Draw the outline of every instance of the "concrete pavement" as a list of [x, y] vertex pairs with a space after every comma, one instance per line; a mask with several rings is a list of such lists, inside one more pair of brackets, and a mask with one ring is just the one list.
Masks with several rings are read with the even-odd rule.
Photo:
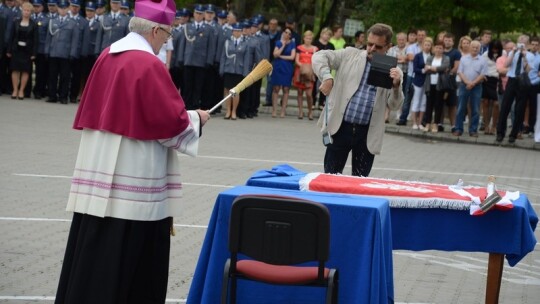
[[[52, 303], [55, 294], [64, 253], [71, 215], [64, 211], [81, 133], [70, 128], [77, 105], [49, 104], [31, 99], [13, 100], [6, 95], [0, 97], [0, 229], [0, 303]], [[290, 108], [286, 118], [271, 118], [267, 108], [261, 107], [260, 116], [254, 119], [232, 121], [222, 119], [223, 114], [213, 117], [205, 127], [198, 158], [180, 156], [183, 168], [185, 208], [182, 216], [175, 218], [177, 236], [172, 238], [168, 298], [171, 303], [185, 302], [214, 202], [218, 193], [230, 187], [243, 184], [253, 172], [279, 164], [286, 163], [306, 172], [321, 172], [324, 149], [315, 121], [297, 120], [294, 106]], [[466, 184], [485, 185], [488, 175], [496, 175], [498, 188], [522, 191], [527, 194], [537, 213], [540, 211], [540, 156], [535, 145], [528, 148], [515, 144], [519, 149], [489, 145], [490, 135], [484, 144], [482, 133], [474, 144], [459, 144], [469, 138], [455, 139], [431, 138], [429, 134], [411, 132], [406, 128], [388, 125], [382, 154], [376, 157], [371, 176], [451, 184], [462, 178]], [[486, 279], [487, 253], [427, 251], [394, 251], [394, 282], [396, 303], [483, 303]], [[538, 247], [513, 268], [506, 263], [499, 303], [537, 303], [540, 296], [540, 254]], [[349, 165], [343, 173], [350, 174]]]

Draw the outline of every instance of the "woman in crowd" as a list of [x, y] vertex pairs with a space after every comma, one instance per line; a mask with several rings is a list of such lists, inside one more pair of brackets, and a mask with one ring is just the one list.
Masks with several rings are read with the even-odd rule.
[[332, 30], [333, 34], [332, 38], [328, 41], [334, 45], [336, 51], [337, 50], [342, 49], [345, 47], [346, 43], [345, 39], [343, 37], [343, 27], [340, 25], [335, 25]]
[[30, 19], [33, 9], [33, 5], [29, 2], [22, 3], [22, 13], [21, 18], [15, 21], [10, 41], [6, 55], [11, 58], [10, 67], [12, 71], [11, 77], [13, 86], [12, 99], [24, 99], [24, 93], [32, 67], [32, 62], [35, 58], [37, 54], [38, 42], [38, 31], [36, 23]]
[[274, 57], [273, 64], [273, 68], [271, 80], [273, 86], [272, 99], [272, 117], [276, 118], [277, 105], [279, 92], [282, 91], [283, 93], [281, 104], [281, 110], [280, 117], [284, 119], [289, 95], [289, 90], [291, 85], [294, 68], [293, 64], [296, 57], [296, 47], [295, 42], [291, 40], [292, 36], [292, 31], [290, 28], [286, 28], [282, 33], [281, 40], [276, 42], [273, 52]]
[[433, 42], [432, 38], [426, 37], [422, 44], [422, 51], [415, 55], [413, 61], [413, 66], [414, 74], [413, 83], [414, 93], [411, 106], [412, 125], [412, 129], [426, 131], [426, 130], [421, 124], [426, 107], [426, 96], [424, 86], [426, 79], [427, 68], [425, 63], [430, 55]]
[[[329, 41], [333, 34], [332, 31], [329, 27], [326, 27], [321, 30], [318, 40], [314, 42], [314, 44], [318, 50], [336, 50], [333, 44], [329, 42]], [[325, 103], [326, 97], [324, 94], [319, 94], [318, 101], [318, 109], [321, 110], [323, 109]], [[320, 81], [317, 79], [316, 83], [313, 89], [312, 96], [316, 97], [318, 92], [318, 88], [320, 85]]]
[[[233, 25], [232, 36], [223, 43], [225, 43], [220, 62], [219, 74], [223, 77], [224, 87], [224, 96], [229, 95], [229, 90], [235, 87], [249, 72], [249, 60], [248, 45], [246, 40], [242, 38], [242, 26], [239, 22]], [[231, 97], [226, 102], [226, 113], [224, 119], [236, 120], [238, 116], [236, 112], [240, 101], [240, 94], [235, 94], [232, 99], [232, 108], [231, 105]]]
[[[458, 48], [461, 54], [461, 58], [462, 57], [470, 53], [470, 43], [472, 42], [472, 38], [471, 37], [466, 35], [467, 36], [462, 36], [459, 41]], [[461, 81], [460, 77], [456, 75], [457, 88], [458, 87]], [[456, 91], [459, 92], [459, 90]]]
[[[444, 90], [437, 90], [437, 85], [441, 74], [446, 73], [450, 65], [450, 58], [443, 54], [444, 48], [444, 42], [438, 40], [433, 47], [433, 55], [428, 57], [426, 63], [425, 70], [428, 75], [426, 81], [425, 79], [424, 87], [427, 97], [425, 118], [426, 126], [426, 131], [430, 131], [434, 133], [438, 133], [438, 124], [441, 124], [443, 105], [443, 98]], [[432, 116], [434, 109], [435, 111], [435, 117]]]
[[309, 120], [313, 120], [312, 109], [313, 111], [313, 101], [312, 90], [314, 83], [314, 75], [311, 64], [311, 59], [313, 55], [318, 49], [312, 44], [313, 38], [313, 32], [308, 30], [303, 35], [303, 44], [298, 46], [297, 45], [295, 62], [296, 64], [293, 80], [294, 85], [298, 90], [297, 98], [298, 106], [298, 119], [303, 119], [303, 94], [305, 91], [308, 110], [308, 116]]
[[496, 129], [499, 113], [498, 94], [497, 92], [499, 79], [499, 75], [496, 64], [497, 60], [502, 54], [502, 43], [498, 40], [492, 40], [488, 46], [488, 51], [483, 54], [486, 58], [488, 63], [487, 80], [482, 83], [482, 106], [484, 131], [486, 135], [493, 135], [496, 133]]

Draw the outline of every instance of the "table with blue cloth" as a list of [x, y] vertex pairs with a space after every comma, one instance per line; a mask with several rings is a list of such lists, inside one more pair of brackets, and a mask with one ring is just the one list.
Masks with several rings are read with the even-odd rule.
[[[352, 195], [329, 193], [303, 192], [295, 190], [276, 189], [259, 187], [239, 186], [223, 192], [217, 197], [189, 293], [187, 303], [199, 304], [204, 303], [215, 304], [220, 302], [221, 288], [225, 262], [230, 256], [228, 248], [228, 232], [230, 212], [233, 201], [241, 195], [264, 195], [290, 197], [322, 203], [329, 209], [331, 230], [330, 239], [330, 257], [326, 265], [330, 268], [337, 268], [339, 272], [339, 303], [393, 303], [393, 274], [391, 229], [388, 199], [378, 198], [360, 198]], [[277, 286], [244, 280], [238, 280], [238, 303], [273, 303], [325, 303], [325, 288], [286, 286]]]
[[[470, 252], [483, 252], [490, 253], [488, 267], [488, 280], [486, 290], [486, 303], [496, 303], [498, 299], [505, 256], [510, 266], [514, 266], [530, 252], [534, 249], [536, 242], [534, 231], [538, 222], [538, 218], [526, 195], [521, 194], [518, 200], [513, 202], [514, 208], [508, 211], [493, 210], [482, 216], [471, 216], [468, 211], [433, 208], [429, 209], [397, 208], [391, 208], [392, 233], [393, 249], [410, 250], [416, 251], [425, 250], [459, 251]], [[299, 190], [299, 180], [307, 174], [288, 165], [280, 165], [268, 170], [262, 170], [257, 172], [247, 181], [247, 185], [252, 186], [294, 190]]]

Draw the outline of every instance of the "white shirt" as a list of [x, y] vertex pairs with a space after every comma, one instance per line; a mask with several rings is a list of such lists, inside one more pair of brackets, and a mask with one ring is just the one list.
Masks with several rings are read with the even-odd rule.
[[174, 49], [172, 39], [168, 39], [166, 43], [163, 44], [157, 56], [164, 64], [167, 64], [167, 51], [171, 51]]

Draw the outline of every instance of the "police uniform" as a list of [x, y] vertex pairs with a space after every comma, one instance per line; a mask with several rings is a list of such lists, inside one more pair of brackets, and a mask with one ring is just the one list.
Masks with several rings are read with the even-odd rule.
[[[206, 79], [208, 68], [214, 64], [216, 39], [213, 28], [202, 21], [198, 25], [196, 22], [188, 23], [184, 29], [184, 34], [180, 36], [180, 44], [177, 53], [177, 63], [184, 66], [184, 86], [182, 89], [182, 94], [188, 110], [200, 108], [203, 90], [208, 85]], [[203, 5], [197, 5], [194, 9], [198, 12], [204, 12]]]
[[[49, 58], [49, 97], [48, 102], [55, 102], [58, 100], [62, 103], [67, 104], [68, 91], [70, 72], [70, 60], [77, 58], [78, 54], [78, 44], [80, 32], [77, 23], [66, 14], [64, 17], [58, 16], [58, 18], [52, 19], [49, 22], [47, 37], [45, 47], [45, 51]], [[64, 0], [60, 0], [57, 7], [67, 7], [68, 3]]]
[[13, 19], [13, 11], [8, 7], [4, 4], [0, 2], [0, 79], [2, 80], [0, 83], [0, 93], [10, 93], [12, 85], [10, 73], [8, 68], [9, 66], [9, 60], [6, 55], [6, 52], [8, 48], [9, 42], [11, 39], [12, 28], [14, 24]]
[[[103, 20], [100, 20], [100, 26], [97, 34], [95, 54], [98, 55], [106, 48], [110, 46], [113, 43], [126, 36], [129, 32], [128, 26], [129, 24], [129, 17], [119, 12], [111, 12], [103, 16]], [[110, 2], [118, 2], [120, 1], [113, 0]]]
[[[36, 99], [41, 99], [42, 97], [47, 95], [47, 79], [48, 63], [45, 52], [45, 46], [47, 35], [49, 21], [49, 17], [43, 12], [32, 14], [32, 18], [36, 24], [38, 29], [38, 44], [37, 55], [35, 61], [35, 85], [33, 88], [33, 94]], [[32, 2], [34, 6], [43, 6], [43, 0], [33, 0]]]
[[[178, 65], [177, 57], [178, 53], [177, 50], [180, 46], [180, 38], [184, 33], [184, 27], [187, 23], [173, 27], [171, 32], [173, 41], [173, 51], [171, 55], [171, 65], [169, 70], [172, 79], [175, 85], [178, 89], [183, 88], [183, 67]], [[181, 9], [176, 11], [175, 19], [185, 18], [189, 18], [191, 16], [191, 12], [186, 8]]]
[[[219, 64], [220, 54], [218, 54], [218, 44], [221, 27], [215, 20], [209, 22], [205, 20], [205, 24], [211, 27], [213, 31], [214, 38], [214, 42], [213, 46], [209, 46], [214, 50], [214, 56], [212, 65], [208, 67], [207, 76], [205, 77], [206, 85], [203, 91], [201, 109], [211, 109], [216, 103], [222, 99], [221, 97], [223, 94], [223, 86], [218, 83], [222, 83], [221, 78], [219, 74]], [[208, 4], [205, 8], [205, 13], [215, 14], [216, 8], [214, 4]], [[215, 111], [218, 113], [221, 111]]]
[[[251, 41], [251, 45], [254, 49], [252, 68], [253, 68], [260, 62], [265, 59], [268, 59], [270, 55], [270, 37], [259, 30], [252, 37]], [[251, 87], [250, 94], [248, 109], [246, 114], [248, 118], [251, 116], [257, 116], [259, 105], [260, 107], [260, 92], [262, 84], [262, 78], [254, 83]], [[252, 20], [252, 27], [257, 27], [257, 29], [262, 22], [263, 24], [263, 19], [259, 19], [262, 17], [258, 17]]]
[[[82, 83], [84, 84], [97, 58], [95, 52], [96, 46], [96, 42], [98, 30], [101, 25], [96, 16], [91, 19], [86, 18], [88, 22], [85, 28], [83, 43], [81, 53], [82, 67], [82, 71], [81, 75], [82, 79]], [[95, 11], [97, 6], [95, 2], [88, 2], [85, 4], [85, 8], [88, 12], [90, 10]]]
[[[252, 94], [253, 86], [250, 86], [240, 93], [240, 104], [238, 108], [238, 118], [242, 119], [254, 117], [250, 111], [252, 100], [253, 92]], [[253, 63], [255, 59], [255, 49], [256, 49], [254, 36], [249, 34], [243, 36], [243, 39], [247, 45], [247, 49], [249, 61], [247, 63], [249, 72], [253, 67]], [[251, 29], [251, 22], [248, 18], [241, 23], [244, 29]]]
[[[83, 41], [88, 38], [84, 37], [84, 35], [88, 26], [88, 21], [80, 15], [72, 15], [70, 10], [71, 19], [75, 21], [78, 27], [79, 33], [79, 38], [77, 44], [77, 55], [72, 59], [71, 64], [71, 72], [70, 89], [69, 98], [70, 102], [75, 103], [78, 101], [78, 98], [81, 87], [82, 67], [82, 63], [83, 63], [81, 59], [82, 55]], [[76, 6], [80, 7], [80, 0], [71, 0], [71, 6]]]

